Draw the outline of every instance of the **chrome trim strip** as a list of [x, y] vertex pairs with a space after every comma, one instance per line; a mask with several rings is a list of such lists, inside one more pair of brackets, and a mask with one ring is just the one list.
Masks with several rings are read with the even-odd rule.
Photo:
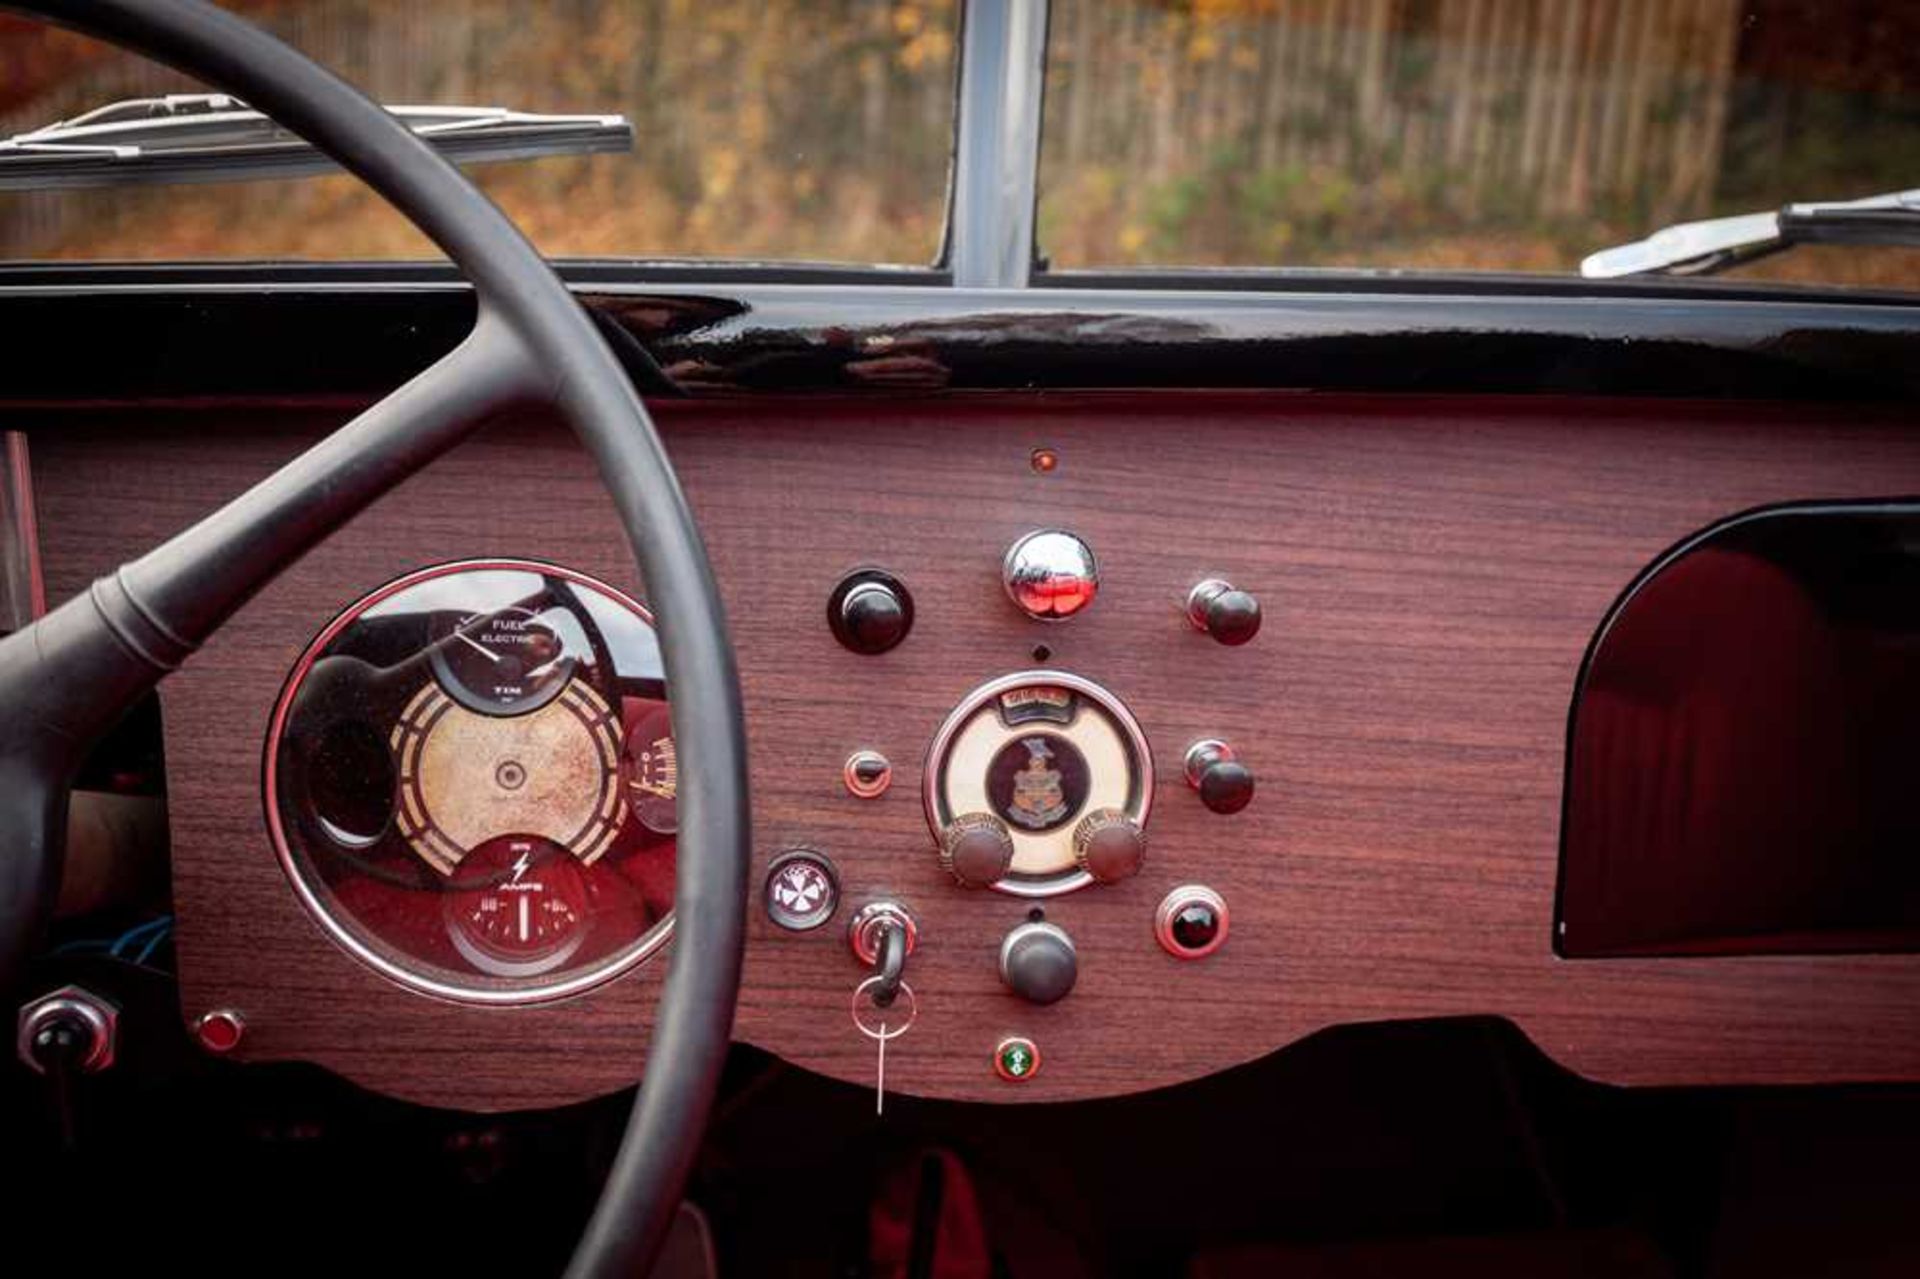
[[1049, 0], [973, 0], [965, 6], [956, 130], [949, 262], [955, 287], [1018, 289], [1029, 285], [1035, 256], [1034, 229]]

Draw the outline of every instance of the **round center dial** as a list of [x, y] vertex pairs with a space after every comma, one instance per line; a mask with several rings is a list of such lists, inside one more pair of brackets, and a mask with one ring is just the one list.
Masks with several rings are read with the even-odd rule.
[[[1003, 676], [971, 692], [948, 717], [930, 748], [924, 796], [929, 824], [945, 865], [964, 886], [990, 886], [1021, 896], [1048, 896], [1132, 874], [1139, 866], [1139, 855], [1124, 866], [1101, 853], [1115, 846], [1114, 828], [1127, 827], [1140, 856], [1152, 792], [1152, 760], [1144, 734], [1119, 698], [1088, 679], [1060, 672], [1040, 671]], [[964, 874], [960, 854], [985, 845], [984, 831], [1012, 846], [1003, 873], [993, 874], [992, 857], [968, 857]]]

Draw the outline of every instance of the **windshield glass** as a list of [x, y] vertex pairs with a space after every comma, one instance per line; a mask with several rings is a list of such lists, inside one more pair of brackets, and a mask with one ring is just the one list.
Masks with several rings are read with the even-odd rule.
[[[1920, 187], [1920, 3], [1859, 0], [1053, 0], [1041, 168], [1040, 247], [1053, 267], [1292, 266], [1574, 273], [1585, 255], [1677, 222]], [[1822, 244], [1739, 267], [1739, 276], [1902, 289], [1920, 288], [1920, 250]]]
[[[404, 0], [222, 0], [386, 103], [500, 106], [530, 112], [624, 114], [634, 127], [631, 153], [552, 157], [477, 166], [469, 172], [546, 253], [554, 256], [675, 257], [925, 264], [937, 257], [943, 233], [954, 105], [956, 0]], [[0, 193], [0, 259], [427, 258], [438, 252], [352, 177], [181, 185]], [[122, 99], [202, 91], [205, 87], [145, 60], [37, 22], [0, 15], [0, 137], [23, 133]]]

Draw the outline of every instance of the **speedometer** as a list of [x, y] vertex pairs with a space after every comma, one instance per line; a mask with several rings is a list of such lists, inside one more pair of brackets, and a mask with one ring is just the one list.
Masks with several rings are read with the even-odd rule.
[[674, 867], [674, 754], [662, 664], [650, 616], [640, 604], [590, 577], [556, 566], [517, 560], [436, 565], [387, 584], [343, 611], [301, 655], [276, 707], [267, 742], [267, 808], [271, 835], [298, 896], [333, 939], [383, 975], [444, 998], [491, 1003], [524, 1002], [568, 995], [615, 976], [656, 950], [670, 930]]

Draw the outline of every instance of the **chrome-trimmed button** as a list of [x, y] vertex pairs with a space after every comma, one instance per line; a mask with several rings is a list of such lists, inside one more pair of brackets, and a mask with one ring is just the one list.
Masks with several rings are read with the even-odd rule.
[[769, 863], [763, 887], [763, 906], [770, 920], [783, 929], [795, 932], [811, 931], [827, 923], [836, 911], [840, 894], [837, 870], [825, 854], [813, 848], [790, 848], [775, 855]]
[[1235, 647], [1248, 643], [1259, 633], [1262, 621], [1261, 607], [1256, 597], [1221, 578], [1207, 578], [1191, 588], [1186, 601], [1186, 614], [1191, 625], [1223, 645]]
[[[1154, 929], [1156, 940], [1171, 955], [1182, 960], [1196, 960], [1212, 954], [1224, 944], [1229, 934], [1229, 911], [1222, 896], [1205, 885], [1191, 884], [1177, 887], [1164, 897], [1155, 912]], [[1197, 940], [1182, 920], [1182, 915], [1192, 908], [1210, 912], [1213, 918], [1206, 937]]]
[[1003, 558], [1002, 581], [1009, 598], [1029, 617], [1045, 622], [1062, 622], [1079, 614], [1093, 603], [1099, 588], [1099, 571], [1096, 557], [1088, 544], [1076, 534], [1063, 529], [1041, 529], [1024, 535], [1012, 544]]

